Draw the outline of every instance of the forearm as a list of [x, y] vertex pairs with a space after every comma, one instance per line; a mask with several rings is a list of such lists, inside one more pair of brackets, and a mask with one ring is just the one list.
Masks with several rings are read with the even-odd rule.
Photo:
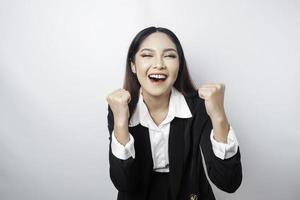
[[212, 122], [213, 129], [214, 131], [214, 139], [219, 142], [226, 143], [227, 143], [227, 139], [229, 131], [230, 128], [229, 123], [225, 114], [225, 113], [221, 115], [216, 117], [211, 118]]
[[[121, 121], [125, 122], [127, 120], [121, 120], [114, 116], [111, 110], [109, 108], [108, 118], [107, 116], [108, 122], [108, 126], [109, 132], [111, 136], [110, 139], [109, 158], [110, 168], [109, 166], [110, 172], [110, 177], [117, 190], [122, 191], [132, 191], [136, 190], [138, 184], [139, 178], [139, 169], [137, 160], [134, 159], [135, 155], [134, 151], [129, 151], [132, 156], [125, 159], [118, 158], [113, 152], [112, 143], [113, 145], [113, 140], [117, 140], [116, 136], [120, 136], [119, 138], [120, 142], [124, 136], [127, 132], [129, 139], [128, 126], [128, 122], [126, 126], [122, 125]], [[131, 142], [134, 142], [133, 137]], [[125, 144], [123, 148], [126, 148]], [[134, 146], [133, 149], [134, 150]]]
[[129, 138], [128, 125], [121, 125], [115, 124], [114, 127], [114, 133], [118, 142], [125, 146], [129, 141]]
[[[240, 185], [242, 180], [242, 171], [240, 159], [240, 153], [238, 149], [235, 155], [227, 159], [221, 159], [214, 154], [211, 142], [209, 142], [210, 138], [210, 134], [213, 126], [211, 120], [208, 120], [205, 126], [204, 130], [203, 135], [200, 142], [201, 148], [205, 159], [207, 170], [208, 175], [211, 180], [216, 186], [222, 190], [230, 193], [236, 191]], [[197, 128], [197, 130], [199, 129], [201, 128]]]
[[110, 151], [109, 156], [110, 168], [109, 166], [110, 172], [110, 177], [115, 186], [117, 190], [122, 191], [135, 191], [137, 188], [139, 180], [139, 174], [140, 174], [137, 160], [136, 160], [131, 157], [126, 160], [123, 160], [118, 158], [114, 156], [111, 150]]

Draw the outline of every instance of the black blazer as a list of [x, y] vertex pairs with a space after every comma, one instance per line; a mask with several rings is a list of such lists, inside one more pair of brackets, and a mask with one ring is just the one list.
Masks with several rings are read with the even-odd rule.
[[[169, 142], [169, 169], [170, 187], [172, 200], [196, 199], [192, 197], [196, 194], [199, 200], [214, 200], [215, 198], [211, 187], [207, 179], [202, 161], [202, 155], [199, 146], [199, 144], [203, 153], [208, 175], [211, 181], [219, 188], [224, 191], [231, 193], [235, 192], [240, 185], [242, 180], [242, 170], [240, 158], [240, 151], [238, 150], [237, 154], [228, 159], [222, 160], [215, 156], [210, 139], [212, 124], [210, 119], [206, 112], [204, 102], [196, 93], [184, 96], [192, 114], [192, 118], [174, 118], [170, 125]], [[135, 160], [131, 157], [126, 160], [120, 160], [112, 154], [111, 147], [111, 135], [114, 127], [113, 114], [110, 108], [108, 108], [108, 127], [110, 135], [109, 153], [110, 173], [111, 180], [118, 191], [118, 200], [146, 200], [153, 168], [153, 163], [148, 129], [139, 124], [133, 127], [129, 127], [129, 131], [133, 136], [135, 141], [134, 145], [136, 153]]]

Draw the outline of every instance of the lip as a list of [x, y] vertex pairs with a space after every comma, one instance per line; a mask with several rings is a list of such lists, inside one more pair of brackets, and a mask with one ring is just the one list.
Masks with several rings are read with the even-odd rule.
[[[149, 74], [148, 75], [147, 77], [149, 81], [153, 84], [162, 84], [168, 79], [168, 75], [165, 73], [160, 73], [162, 72], [158, 73], [153, 73], [153, 72]], [[162, 81], [154, 81], [149, 78], [150, 75], [163, 75], [167, 77]]]
[[148, 74], [148, 79], [150, 75], [162, 75], [166, 76], [167, 79], [168, 77], [169, 76], [165, 73], [160, 73], [162, 72], [156, 73], [152, 73], [154, 72]]
[[[154, 74], [158, 75], [162, 75], [166, 76], [166, 79], [165, 80], [169, 77], [168, 74], [160, 71], [161, 72], [152, 72], [147, 75], [148, 79], [152, 80], [148, 77], [151, 75], [156, 75]], [[152, 82], [152, 81], [151, 80], [151, 82]]]

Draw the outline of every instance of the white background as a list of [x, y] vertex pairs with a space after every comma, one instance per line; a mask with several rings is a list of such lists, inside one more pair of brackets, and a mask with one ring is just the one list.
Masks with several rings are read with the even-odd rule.
[[127, 49], [135, 34], [142, 29], [151, 25], [166, 27], [174, 31], [181, 41], [192, 76], [197, 86], [210, 82], [222, 82], [226, 84], [226, 110], [231, 123], [235, 130], [239, 140], [242, 155], [243, 175], [243, 183], [236, 193], [228, 194], [214, 188], [217, 199], [222, 200], [284, 200], [293, 200], [300, 199], [300, 150], [299, 122], [300, 113], [300, 1], [294, 0], [206, 0], [189, 1], [161, 0], [150, 1], [140, 0], [112, 0], [108, 1], [92, 0], [79, 1], [75, 0], [0, 0], [0, 200], [101, 200], [116, 199], [117, 192], [109, 178], [107, 114], [107, 106], [105, 98], [111, 91], [122, 87]]

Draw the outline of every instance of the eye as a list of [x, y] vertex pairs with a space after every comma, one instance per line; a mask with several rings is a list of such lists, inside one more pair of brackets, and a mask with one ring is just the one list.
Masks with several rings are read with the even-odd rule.
[[143, 54], [140, 56], [145, 57], [152, 57], [152, 55], [148, 54]]
[[176, 58], [177, 56], [173, 54], [168, 54], [170, 55], [166, 55], [165, 57]]

